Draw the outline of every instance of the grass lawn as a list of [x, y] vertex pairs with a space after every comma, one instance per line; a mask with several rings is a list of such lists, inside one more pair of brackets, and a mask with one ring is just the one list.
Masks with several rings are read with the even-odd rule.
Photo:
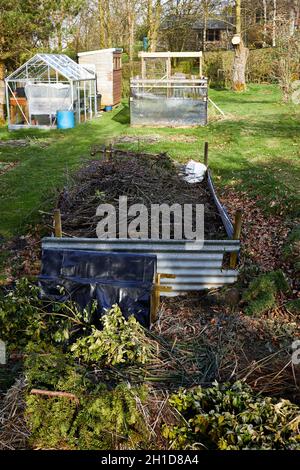
[[[62, 131], [28, 131], [8, 132], [6, 127], [0, 128], [0, 141], [27, 138], [29, 145], [24, 147], [0, 146], [0, 161], [3, 169], [5, 162], [19, 162], [16, 166], [1, 175], [0, 168], [0, 238], [5, 239], [25, 232], [27, 224], [36, 222], [39, 216], [38, 209], [48, 210], [51, 206], [56, 189], [61, 187], [67, 179], [69, 174], [90, 158], [90, 148], [92, 144], [100, 144], [111, 140], [120, 135], [135, 135], [141, 138], [139, 145], [142, 149], [153, 152], [165, 151], [179, 161], [186, 161], [191, 158], [202, 160], [204, 142], [208, 141], [210, 145], [210, 164], [218, 186], [230, 185], [254, 195], [260, 195], [265, 209], [284, 214], [288, 217], [295, 217], [299, 212], [300, 164], [300, 106], [282, 104], [279, 88], [275, 86], [265, 85], [252, 85], [246, 93], [240, 95], [229, 91], [210, 90], [210, 96], [227, 114], [226, 120], [211, 122], [206, 128], [184, 129], [161, 129], [143, 128], [135, 129], [129, 127], [129, 110], [126, 104], [114, 111], [72, 130]], [[160, 140], [148, 141], [145, 136], [156, 135]], [[120, 144], [135, 149], [138, 143]]]

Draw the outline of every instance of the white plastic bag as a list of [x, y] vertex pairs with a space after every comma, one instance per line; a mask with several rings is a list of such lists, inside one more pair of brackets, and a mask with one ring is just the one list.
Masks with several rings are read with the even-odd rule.
[[195, 160], [191, 160], [186, 164], [185, 169], [185, 175], [184, 180], [191, 184], [199, 183], [203, 181], [205, 177], [207, 170], [207, 166], [199, 162], [193, 161]]

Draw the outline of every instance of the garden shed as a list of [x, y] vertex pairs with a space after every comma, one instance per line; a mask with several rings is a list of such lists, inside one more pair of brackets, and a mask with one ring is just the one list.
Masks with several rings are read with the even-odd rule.
[[122, 92], [122, 49], [118, 48], [111, 48], [107, 49], [103, 49], [78, 53], [78, 60], [79, 64], [87, 69], [96, 73], [97, 79], [97, 91], [100, 96], [101, 94], [101, 106], [115, 106], [121, 102]]
[[[184, 127], [203, 126], [207, 124], [208, 96], [208, 82], [202, 72], [202, 51], [198, 52], [140, 52], [141, 64], [141, 75], [131, 79], [130, 86], [130, 113], [132, 126], [148, 126]], [[180, 59], [197, 61], [197, 67], [191, 67], [191, 73], [179, 73], [172, 69], [172, 62], [182, 60]]]
[[73, 111], [77, 123], [86, 121], [94, 117], [97, 113], [96, 78], [95, 73], [87, 70], [78, 64], [66, 55], [62, 54], [45, 54], [41, 53], [34, 56], [6, 78], [6, 97], [9, 129], [15, 129], [35, 127], [44, 128], [52, 128], [57, 126], [57, 111]]

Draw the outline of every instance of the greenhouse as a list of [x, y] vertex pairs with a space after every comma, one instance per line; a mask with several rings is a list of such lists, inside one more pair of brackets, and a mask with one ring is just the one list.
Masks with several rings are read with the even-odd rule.
[[9, 129], [16, 129], [36, 127], [41, 128], [57, 128], [57, 111], [71, 111], [77, 124], [93, 118], [97, 112], [97, 101], [96, 74], [86, 69], [65, 55], [61, 54], [37, 54], [6, 78], [6, 99]]

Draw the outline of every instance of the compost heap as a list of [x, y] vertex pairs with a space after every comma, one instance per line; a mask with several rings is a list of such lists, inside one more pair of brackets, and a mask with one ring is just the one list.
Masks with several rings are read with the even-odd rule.
[[[101, 204], [111, 204], [115, 207], [118, 221], [118, 202], [120, 196], [127, 196], [128, 207], [134, 204], [143, 204], [148, 208], [150, 230], [150, 204], [167, 204], [171, 206], [176, 203], [181, 205], [188, 204], [193, 204], [193, 229], [195, 229], [196, 217], [196, 204], [204, 204], [204, 227], [205, 239], [226, 239], [226, 233], [220, 216], [216, 207], [208, 186], [207, 179], [198, 184], [190, 184], [184, 181], [179, 169], [166, 154], [153, 155], [114, 150], [109, 155], [103, 150], [99, 159], [91, 161], [74, 175], [70, 185], [64, 188], [59, 198], [58, 205], [62, 214], [63, 231], [65, 236], [96, 238], [96, 228], [100, 218], [96, 216], [97, 207]], [[171, 239], [174, 238], [174, 221], [171, 213]], [[135, 217], [128, 217], [128, 224]], [[162, 233], [162, 227], [160, 222], [160, 238]], [[118, 226], [116, 237], [119, 238]]]

